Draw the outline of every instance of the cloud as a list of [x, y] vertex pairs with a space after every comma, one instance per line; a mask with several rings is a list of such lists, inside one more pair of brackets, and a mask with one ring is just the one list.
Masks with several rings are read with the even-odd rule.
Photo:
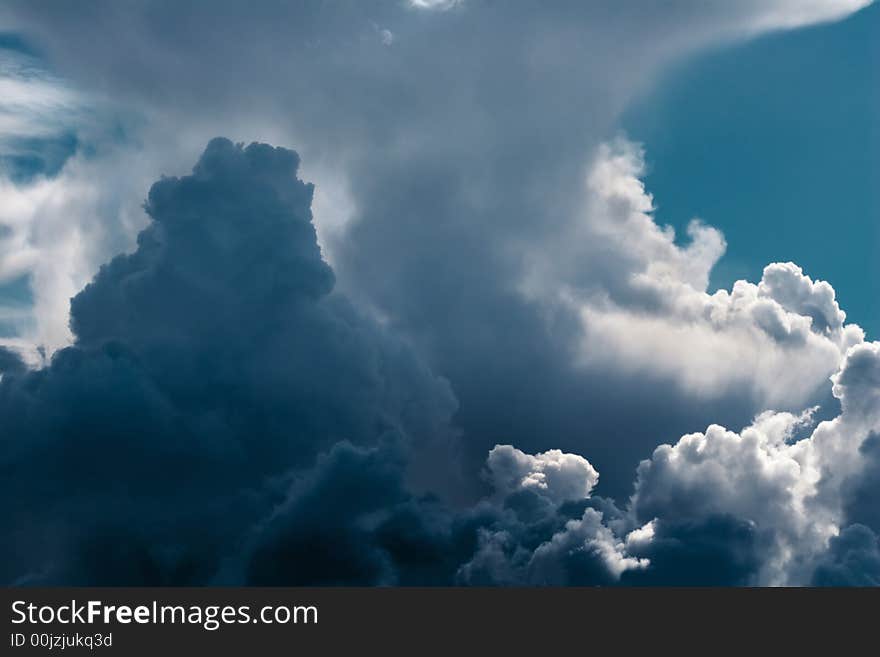
[[0, 347], [0, 376], [7, 374], [14, 375], [23, 373], [25, 369], [25, 364], [21, 358], [13, 351], [6, 348]]
[[[0, 262], [10, 276], [31, 275], [38, 311], [28, 341], [59, 350], [45, 367], [27, 372], [7, 353], [0, 389], [6, 495], [30, 501], [4, 520], [3, 581], [118, 583], [654, 583], [686, 580], [695, 583], [807, 583], [860, 506], [867, 470], [865, 445], [876, 428], [872, 369], [877, 349], [841, 312], [831, 287], [788, 263], [771, 263], [761, 281], [710, 292], [708, 275], [726, 248], [721, 232], [695, 220], [683, 242], [653, 219], [640, 148], [624, 139], [607, 142], [620, 111], [670, 64], [701, 49], [765, 31], [841, 17], [862, 3], [709, 2], [631, 9], [619, 3], [562, 2], [547, 10], [487, 3], [473, 0], [446, 12], [416, 11], [406, 3], [183, 6], [147, 1], [131, 12], [101, 1], [80, 6], [4, 3], [4, 19], [39, 42], [56, 71], [85, 94], [111, 96], [140, 120], [136, 134], [105, 158], [72, 157], [51, 176], [2, 189], [15, 215], [0, 236]], [[159, 170], [174, 174], [216, 133], [296, 145], [324, 196], [312, 223], [312, 188], [296, 180], [300, 158], [288, 150], [212, 141], [192, 173], [158, 181], [146, 202], [150, 223], [135, 210], [145, 182]], [[638, 469], [632, 501], [617, 504], [633, 491], [632, 468], [661, 441], [669, 441]], [[120, 252], [69, 305], [68, 300], [111, 254]], [[335, 513], [317, 517], [309, 501], [324, 497]], [[821, 422], [813, 429], [802, 410], [816, 405]], [[111, 544], [119, 559], [96, 560]]]
[[[496, 462], [495, 486], [509, 496], [500, 501], [505, 520], [480, 530], [478, 547], [473, 557], [459, 569], [459, 580], [469, 583], [494, 583], [670, 585], [736, 585], [875, 584], [879, 548], [873, 529], [852, 521], [864, 516], [865, 504], [872, 505], [871, 487], [876, 480], [875, 445], [880, 418], [875, 409], [880, 380], [874, 373], [880, 360], [878, 343], [861, 343], [850, 348], [832, 379], [834, 396], [840, 401], [840, 415], [815, 424], [813, 408], [798, 414], [766, 411], [738, 433], [714, 424], [702, 432], [685, 435], [673, 445], [661, 445], [637, 469], [633, 495], [624, 509], [600, 498], [588, 500], [589, 490], [577, 506], [570, 502], [575, 496], [553, 496], [525, 485], [529, 473], [536, 470], [541, 456], [530, 457], [511, 447], [497, 448], [489, 459], [489, 471]], [[527, 494], [545, 501], [541, 505], [513, 498]], [[573, 455], [564, 455], [574, 463], [581, 462]]]
[[649, 567], [649, 560], [626, 556], [625, 545], [603, 522], [603, 514], [588, 508], [579, 520], [573, 520], [566, 523], [564, 530], [553, 535], [551, 539], [538, 547], [532, 557], [530, 564], [530, 580], [542, 585], [590, 585], [615, 582], [624, 572]]
[[644, 567], [622, 572], [621, 583], [631, 586], [743, 586], [754, 582], [755, 573], [760, 569], [764, 555], [754, 522], [719, 513], [697, 520], [656, 520], [651, 522], [652, 534], [638, 545], [628, 545], [633, 558], [639, 558]]
[[496, 492], [502, 495], [508, 495], [519, 490], [530, 490], [556, 503], [587, 498], [598, 480], [598, 473], [586, 459], [577, 455], [564, 453], [557, 449], [535, 455], [526, 454], [509, 445], [497, 445], [489, 453], [486, 466], [489, 477]]
[[880, 490], [880, 434], [871, 434], [862, 443], [859, 448], [859, 472], [844, 487], [844, 511], [848, 522], [865, 525], [876, 532], [880, 532], [880, 510], [876, 503]]
[[817, 567], [811, 583], [817, 586], [880, 586], [880, 544], [876, 535], [868, 528], [862, 525], [856, 524], [844, 529], [839, 536], [832, 539], [829, 553], [822, 560]]
[[47, 63], [23, 42], [15, 41], [0, 47], [0, 194], [0, 286], [14, 286], [25, 299], [0, 299], [0, 312], [6, 320], [0, 341], [8, 345], [15, 343], [28, 352], [30, 361], [39, 361], [38, 349], [50, 352], [69, 344], [72, 337], [67, 327], [69, 301], [94, 272], [107, 253], [129, 245], [125, 237], [132, 227], [141, 227], [145, 218], [140, 209], [140, 186], [149, 181], [138, 175], [130, 153], [125, 152], [127, 176], [106, 187], [102, 184], [120, 167], [118, 135], [125, 127], [106, 100], [76, 90], [71, 83], [50, 72]]
[[15, 165], [27, 164], [27, 159], [36, 155], [39, 147], [65, 136], [71, 124], [84, 120], [88, 105], [82, 94], [78, 93], [62, 80], [45, 70], [33, 55], [0, 46], [0, 97], [4, 98], [0, 106], [0, 168], [6, 172], [12, 169], [12, 173], [25, 177], [31, 172], [15, 172]]
[[388, 448], [359, 449], [348, 443], [339, 443], [320, 459], [313, 470], [293, 485], [289, 497], [274, 511], [257, 536], [248, 559], [247, 581], [260, 585], [296, 584], [300, 585], [395, 584], [396, 572], [382, 543], [384, 523], [407, 498], [403, 488], [401, 455]]
[[[837, 365], [837, 348], [806, 334], [809, 347], [789, 355], [762, 337], [737, 339], [732, 347], [701, 321], [693, 331], [682, 331], [678, 317], [700, 311], [701, 296], [688, 300], [691, 310], [632, 323], [635, 354], [614, 343], [620, 328], [648, 304], [662, 302], [658, 280], [700, 287], [722, 245], [720, 234], [696, 223], [692, 248], [683, 250], [634, 215], [633, 230], [645, 224], [645, 239], [606, 258], [600, 247], [583, 259], [560, 253], [570, 270], [547, 283], [552, 291], [591, 279], [594, 290], [620, 302], [584, 327], [581, 314], [521, 294], [531, 263], [565, 243], [585, 215], [583, 173], [629, 102], [652, 86], [666, 66], [701, 50], [767, 30], [840, 17], [857, 6], [849, 2], [813, 2], [808, 11], [787, 1], [680, 3], [656, 6], [561, 1], [548, 8], [474, 1], [457, 3], [452, 11], [421, 11], [408, 2], [304, 3], [248, 7], [232, 2], [179, 6], [156, 0], [122, 12], [114, 3], [94, 1], [72, 12], [66, 4], [3, 3], [4, 19], [42, 48], [54, 71], [86, 94], [111, 97], [139, 119], [130, 147], [140, 172], [174, 171], [215, 134], [297, 145], [309, 176], [323, 192], [315, 214], [324, 252], [349, 300], [408, 340], [437, 373], [450, 380], [460, 401], [459, 422], [466, 434], [464, 468], [474, 483], [487, 451], [502, 442], [536, 454], [552, 449], [589, 454], [611, 495], [627, 495], [632, 467], [653, 446], [713, 421], [739, 427], [770, 406], [793, 411]], [[70, 264], [38, 251], [47, 278], [65, 283], [46, 287], [32, 336], [54, 348], [64, 343], [67, 298], [88, 276], [101, 260], [131, 248], [142, 223], [119, 221], [110, 210], [130, 168], [108, 164], [91, 183], [104, 223], [116, 227], [114, 238], [93, 246], [95, 255]], [[640, 273], [652, 279], [636, 285], [613, 274], [618, 264], [628, 271], [655, 250], [659, 267]], [[683, 368], [672, 361], [643, 369], [663, 353], [690, 359]], [[790, 355], [803, 373], [775, 380]], [[624, 181], [625, 159], [616, 154], [608, 173]], [[744, 351], [753, 340], [767, 353], [767, 366]], [[393, 47], [384, 47], [375, 26], [393, 33]], [[691, 339], [702, 346], [691, 355], [679, 346]], [[51, 220], [36, 218], [34, 224], [48, 235]], [[571, 367], [579, 357], [594, 367]], [[478, 498], [479, 485], [462, 492]], [[229, 48], [231, 33], [241, 47]]]
[[[447, 382], [436, 376], [402, 339], [356, 309], [334, 289], [335, 275], [322, 256], [311, 217], [312, 186], [297, 179], [298, 154], [263, 144], [241, 145], [215, 138], [187, 176], [162, 178], [151, 187], [145, 207], [152, 221], [139, 236], [136, 251], [113, 258], [71, 302], [72, 346], [57, 351], [47, 366], [30, 371], [15, 353], [0, 349], [0, 419], [4, 427], [4, 495], [24, 501], [4, 518], [3, 577], [8, 583], [505, 584], [795, 584], [870, 579], [877, 548], [867, 529], [851, 523], [880, 419], [877, 409], [880, 344], [861, 342], [848, 349], [830, 383], [840, 414], [815, 425], [813, 408], [801, 413], [765, 411], [738, 433], [716, 425], [657, 448], [637, 469], [633, 495], [626, 507], [594, 494], [600, 475], [587, 458], [557, 449], [531, 454], [509, 445], [496, 445], [485, 458], [484, 471], [490, 490], [470, 501], [457, 499], [460, 434], [452, 421], [457, 402]], [[808, 313], [804, 328], [813, 332], [812, 315], [821, 311], [823, 340], [847, 331], [827, 287], [809, 282], [792, 266], [773, 267], [760, 294]], [[113, 545], [114, 559], [95, 559]]]
[[649, 523], [626, 533], [629, 523], [611, 500], [590, 497], [599, 475], [584, 457], [555, 450], [530, 456], [509, 445], [498, 445], [490, 451], [486, 461], [486, 471], [494, 493], [476, 508], [482, 511], [473, 555], [457, 569], [456, 579], [459, 583], [482, 585], [592, 585], [617, 583], [625, 572], [647, 568], [650, 560], [631, 557], [628, 550], [652, 539], [653, 525]]
[[831, 544], [833, 553], [849, 541], [834, 538], [846, 532], [847, 504], [852, 486], [862, 476], [864, 464], [862, 450], [879, 425], [875, 405], [862, 403], [876, 396], [880, 380], [870, 374], [878, 363], [879, 343], [866, 343], [851, 347], [834, 379], [833, 393], [840, 400], [842, 411], [837, 417], [819, 423], [806, 438], [796, 435], [811, 415], [767, 412], [759, 416], [752, 425], [737, 433], [712, 425], [705, 432], [686, 435], [674, 445], [662, 445], [639, 466], [631, 508], [637, 520], [657, 519], [661, 527], [667, 524], [691, 526], [724, 517], [748, 533], [755, 547], [749, 548], [756, 567], [750, 574], [737, 571], [740, 584], [809, 584], [813, 571]]
[[839, 19], [870, 4], [874, 0], [821, 0], [814, 2], [800, 2], [796, 0], [788, 0], [777, 3], [752, 3], [752, 8], [756, 12], [751, 21], [751, 30], [760, 31], [771, 29], [792, 28], [810, 24]]
[[[131, 177], [114, 185], [112, 190], [103, 189], [100, 183], [129, 156], [109, 148], [101, 157], [93, 158], [80, 154], [72, 155], [55, 176], [38, 176], [26, 182], [0, 178], [0, 198], [2, 202], [0, 221], [8, 230], [0, 236], [0, 284], [23, 278], [31, 298], [16, 322], [18, 342], [29, 352], [43, 347], [50, 353], [71, 343], [72, 337], [68, 327], [70, 299], [91, 277], [108, 249], [127, 245], [126, 235], [132, 226], [142, 226], [145, 217], [133, 189], [144, 180], [134, 165], [130, 167]], [[11, 340], [3, 338], [0, 342], [9, 344]]]
[[[0, 387], [0, 415], [4, 429], [4, 496], [23, 501], [3, 521], [5, 535], [15, 537], [3, 547], [3, 580], [9, 582], [206, 582], [216, 573], [223, 557], [278, 500], [277, 484], [304, 467], [342, 441], [365, 447], [387, 441], [407, 456], [407, 468], [397, 473], [404, 481], [423, 453], [435, 467], [456, 443], [449, 419], [456, 405], [447, 383], [431, 374], [411, 351], [332, 292], [335, 277], [319, 251], [309, 209], [313, 188], [295, 178], [299, 159], [294, 152], [255, 143], [245, 148], [219, 138], [209, 144], [190, 176], [161, 179], [151, 188], [146, 207], [153, 222], [139, 235], [137, 251], [113, 258], [71, 302], [73, 346], [57, 351], [46, 368], [26, 372], [6, 350]], [[121, 559], [106, 565], [89, 557], [104, 541], [119, 545]], [[441, 467], [443, 480], [454, 479], [454, 466]]]
[[448, 10], [461, 3], [463, 0], [408, 0], [409, 5], [416, 9], [431, 10]]
[[833, 288], [825, 281], [813, 281], [792, 263], [768, 264], [758, 285], [738, 280], [730, 291], [707, 292], [709, 273], [726, 248], [720, 232], [695, 220], [688, 229], [690, 242], [679, 247], [672, 227], [660, 227], [652, 218], [653, 200], [640, 181], [645, 166], [639, 146], [623, 140], [601, 147], [588, 173], [587, 194], [582, 219], [549, 250], [534, 255], [522, 285], [525, 294], [539, 303], [560, 305], [579, 316], [583, 333], [579, 339], [580, 363], [590, 369], [653, 373], [683, 388], [691, 397], [722, 398], [738, 387], [767, 408], [799, 408], [810, 402], [839, 366], [847, 349], [865, 338], [859, 326], [844, 323], [846, 315], [838, 306]]
[[[480, 529], [478, 545], [473, 557], [458, 570], [459, 582], [499, 584], [614, 585], [868, 585], [877, 583], [878, 547], [876, 535], [868, 526], [847, 523], [862, 509], [865, 482], [876, 482], [876, 468], [864, 454], [873, 453], [878, 422], [875, 402], [880, 379], [870, 374], [880, 360], [877, 342], [852, 346], [833, 378], [833, 390], [841, 405], [841, 415], [814, 425], [813, 408], [800, 414], [764, 412], [739, 433], [714, 425], [703, 432], [685, 435], [673, 445], [661, 445], [637, 469], [634, 494], [623, 510], [606, 500], [584, 498], [575, 506], [567, 495], [555, 497], [517, 482], [541, 460], [509, 447], [498, 447], [488, 460], [490, 473], [494, 462], [502, 465], [496, 484], [509, 497], [494, 501], [504, 511], [493, 524]], [[564, 457], [579, 462], [573, 454]]]
[[[706, 432], [684, 436], [673, 446], [658, 446], [650, 460], [642, 463], [639, 467], [633, 506], [637, 518], [659, 518], [662, 524], [707, 523], [716, 518], [729, 518], [752, 531], [766, 556], [761, 565], [768, 569], [780, 568], [788, 555], [799, 550], [820, 549], [837, 530], [827, 515], [816, 512], [809, 503], [821, 474], [810, 467], [804, 443], [789, 443], [797, 424], [805, 419], [786, 414], [766, 414], [738, 434], [716, 426], [709, 427]], [[763, 583], [784, 583], [774, 571], [759, 574]]]

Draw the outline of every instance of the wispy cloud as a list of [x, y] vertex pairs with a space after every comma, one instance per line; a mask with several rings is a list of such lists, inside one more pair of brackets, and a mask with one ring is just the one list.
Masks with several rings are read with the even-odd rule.
[[[70, 335], [67, 326], [68, 300], [91, 275], [96, 263], [95, 248], [113, 229], [122, 213], [120, 204], [100, 190], [105, 162], [112, 149], [114, 124], [107, 103], [74, 89], [67, 81], [51, 72], [38, 55], [0, 40], [0, 322], [3, 326], [1, 343], [32, 352], [38, 345], [51, 351], [68, 343]], [[128, 209], [137, 212], [138, 196], [131, 195]]]
[[0, 153], [6, 155], [16, 150], [24, 141], [35, 138], [48, 139], [62, 134], [84, 118], [86, 107], [85, 99], [61, 80], [42, 68], [34, 58], [11, 50], [0, 49]]

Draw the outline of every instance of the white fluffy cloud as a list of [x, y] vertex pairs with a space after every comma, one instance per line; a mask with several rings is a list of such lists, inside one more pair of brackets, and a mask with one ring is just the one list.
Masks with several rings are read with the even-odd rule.
[[[587, 501], [598, 480], [598, 473], [586, 459], [579, 455], [553, 450], [533, 455], [525, 453], [509, 445], [497, 445], [489, 454], [486, 463], [487, 477], [494, 490], [493, 502], [507, 517], [494, 528], [481, 530], [477, 549], [471, 559], [460, 567], [458, 577], [461, 582], [473, 583], [560, 585], [586, 583], [614, 583], [627, 571], [648, 568], [650, 560], [629, 555], [628, 549], [641, 547], [652, 538], [654, 525], [650, 522], [622, 536], [617, 533], [624, 525], [618, 520], [607, 519], [602, 511], [589, 507], [579, 517], [566, 520], [557, 515], [563, 504]], [[526, 522], [505, 505], [509, 497], [523, 491], [531, 492], [547, 504], [532, 510]]]
[[[725, 248], [721, 233], [695, 220], [689, 227], [690, 243], [678, 246], [672, 228], [658, 226], [652, 216], [653, 200], [640, 181], [644, 161], [639, 147], [622, 139], [600, 148], [587, 176], [587, 199], [582, 217], [550, 253], [535, 255], [521, 289], [530, 299], [575, 313], [581, 320], [580, 362], [585, 367], [634, 371], [669, 380], [697, 398], [712, 399], [744, 391], [765, 407], [801, 409], [830, 390], [843, 408], [839, 416], [812, 427], [814, 408], [796, 412], [765, 411], [738, 433], [714, 424], [702, 432], [685, 435], [675, 445], [661, 445], [638, 469], [628, 520], [632, 526], [648, 522], [622, 542], [609, 528], [606, 535], [592, 511], [534, 551], [543, 572], [552, 572], [562, 553], [591, 540], [602, 546], [610, 569], [616, 573], [648, 567], [638, 555], [648, 553], [656, 524], [697, 526], [718, 517], [733, 518], [751, 527], [760, 546], [761, 562], [749, 581], [756, 584], [809, 584], [816, 563], [845, 525], [845, 492], [863, 471], [862, 444], [880, 425], [880, 343], [866, 343], [861, 328], [847, 322], [830, 283], [812, 280], [794, 263], [768, 264], [758, 284], [738, 280], [730, 290], [707, 291], [709, 274]], [[572, 273], [584, 266], [597, 268], [581, 280]]]
[[[850, 349], [833, 379], [833, 393], [841, 402], [842, 411], [836, 418], [814, 425], [812, 408], [798, 414], [768, 411], [759, 415], [754, 422], [737, 433], [718, 425], [682, 437], [674, 445], [662, 444], [637, 469], [634, 494], [623, 517], [611, 518], [597, 508], [587, 507], [580, 518], [568, 520], [558, 530], [546, 530], [553, 525], [534, 522], [528, 532], [513, 526], [482, 532], [476, 554], [458, 572], [462, 581], [473, 581], [478, 573], [496, 583], [524, 582], [559, 585], [619, 580], [625, 572], [646, 572], [653, 566], [649, 557], [659, 526], [709, 527], [712, 518], [731, 518], [747, 526], [754, 535], [757, 563], [744, 582], [755, 585], [807, 585], [835, 539], [848, 524], [844, 508], [848, 486], [862, 474], [861, 446], [880, 426], [880, 343], [862, 343]], [[599, 476], [584, 458], [556, 451], [530, 456], [508, 445], [494, 448], [486, 461], [492, 484], [501, 499], [519, 490], [530, 490], [552, 503], [543, 517], [571, 501], [588, 498]], [[546, 532], [533, 548], [523, 546], [521, 534]]]
[[729, 514], [753, 524], [766, 543], [765, 562], [754, 583], [764, 584], [807, 584], [816, 558], [826, 549], [830, 538], [837, 535], [846, 520], [842, 509], [847, 484], [860, 474], [862, 443], [880, 428], [880, 343], [866, 343], [855, 346], [847, 353], [840, 371], [834, 375], [833, 393], [841, 400], [842, 412], [837, 418], [819, 423], [808, 437], [797, 440], [794, 433], [809, 419], [809, 414], [764, 413], [752, 425], [737, 433], [712, 425], [705, 432], [684, 436], [674, 446], [662, 445], [639, 468], [633, 507], [639, 517], [651, 516], [669, 519], [701, 519], [713, 514]]
[[564, 453], [559, 450], [552, 450], [535, 455], [529, 455], [509, 445], [498, 445], [489, 452], [487, 460], [487, 472], [496, 492], [502, 495], [508, 495], [521, 489], [530, 490], [556, 504], [569, 500], [577, 500], [589, 497], [591, 491], [598, 481], [599, 474], [586, 459], [578, 455]]
[[716, 515], [729, 515], [755, 525], [765, 545], [766, 562], [757, 583], [786, 584], [790, 562], [794, 557], [819, 551], [838, 530], [829, 509], [816, 510], [811, 502], [822, 474], [821, 467], [810, 459], [810, 441], [790, 442], [794, 432], [810, 416], [768, 412], [758, 417], [752, 425], [736, 433], [717, 425], [710, 426], [705, 432], [683, 436], [674, 446], [662, 445], [655, 450], [653, 456], [639, 467], [636, 493], [633, 502], [637, 515], [671, 521], [700, 521]]
[[724, 252], [725, 242], [721, 232], [694, 219], [688, 228], [689, 244], [677, 246], [673, 228], [659, 226], [652, 217], [653, 201], [640, 179], [645, 165], [639, 146], [622, 139], [601, 146], [589, 169], [583, 214], [551, 247], [533, 252], [529, 271], [520, 288], [532, 300], [565, 309], [579, 317], [583, 330], [578, 357], [584, 367], [639, 373], [671, 381], [696, 398], [715, 399], [739, 393], [768, 408], [798, 408], [810, 402], [839, 367], [846, 350], [865, 339], [859, 326], [845, 323], [845, 314], [838, 306], [833, 288], [825, 281], [814, 281], [793, 263], [768, 264], [758, 284], [738, 280], [731, 290], [708, 291], [709, 272]]
[[[580, 519], [569, 521], [563, 530], [553, 535], [551, 539], [543, 543], [534, 551], [529, 564], [529, 578], [533, 583], [545, 585], [558, 585], [579, 584], [577, 580], [573, 581], [569, 572], [560, 566], [574, 556], [585, 555], [596, 558], [607, 571], [612, 580], [617, 580], [625, 571], [645, 569], [650, 566], [650, 560], [627, 555], [628, 541], [620, 539], [604, 522], [604, 514], [588, 507]], [[650, 534], [651, 526], [647, 525], [642, 528], [634, 530], [633, 541], [640, 540], [642, 536]]]

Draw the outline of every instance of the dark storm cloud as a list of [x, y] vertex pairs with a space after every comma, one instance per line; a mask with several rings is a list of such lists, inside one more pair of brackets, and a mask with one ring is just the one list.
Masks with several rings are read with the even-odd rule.
[[715, 515], [700, 521], [657, 521], [653, 540], [642, 550], [636, 551], [637, 556], [650, 559], [651, 565], [647, 569], [624, 573], [621, 582], [625, 585], [642, 586], [646, 585], [673, 586], [743, 586], [751, 583], [762, 562], [762, 551], [755, 527], [748, 521], [731, 516]]
[[[10, 3], [16, 25], [34, 34], [55, 65], [76, 81], [141, 111], [150, 123], [144, 149], [184, 150], [219, 127], [245, 137], [272, 130], [341, 177], [355, 208], [349, 227], [327, 238], [336, 273], [323, 260], [310, 219], [311, 187], [293, 179], [299, 160], [292, 151], [213, 140], [191, 175], [156, 183], [145, 205], [153, 222], [139, 237], [136, 251], [108, 263], [70, 306], [76, 345], [57, 354], [47, 368], [26, 374], [12, 362], [0, 383], [4, 496], [25, 501], [4, 519], [3, 581], [67, 583], [556, 584], [675, 583], [692, 562], [688, 583], [752, 582], [763, 543], [746, 517], [687, 509], [717, 492], [711, 481], [684, 492], [677, 474], [655, 465], [631, 510], [601, 498], [561, 501], [535, 487], [503, 491], [456, 510], [423, 490], [475, 499], [492, 490], [476, 476], [493, 444], [511, 442], [531, 453], [557, 447], [589, 456], [603, 477], [601, 492], [623, 500], [632, 490], [633, 467], [657, 444], [716, 421], [738, 429], [764, 402], [734, 386], [719, 398], [695, 401], [662, 376], [608, 367], [574, 368], [577, 318], [523, 297], [518, 289], [525, 259], [549, 246], [580, 215], [586, 159], [613, 128], [616, 113], [669, 59], [747, 28], [761, 3], [559, 3], [537, 13], [532, 3], [466, 2], [446, 13], [417, 13], [401, 2], [191, 3], [156, 1], [123, 8], [117, 3]], [[610, 257], [588, 259], [574, 277], [578, 285], [606, 288], [614, 300], [631, 301]], [[653, 541], [624, 538], [657, 515]], [[378, 309], [381, 325], [360, 308]], [[457, 479], [459, 449], [466, 477]], [[459, 446], [452, 419], [464, 432]]]
[[880, 586], [880, 543], [876, 534], [864, 525], [854, 524], [843, 529], [840, 535], [831, 539], [828, 553], [816, 568], [812, 582], [813, 586]]
[[[189, 176], [159, 179], [151, 188], [145, 206], [153, 221], [139, 236], [137, 250], [109, 261], [70, 304], [75, 345], [58, 351], [44, 369], [28, 370], [12, 351], [0, 350], [0, 424], [3, 428], [2, 494], [16, 502], [0, 522], [7, 540], [0, 549], [3, 582], [26, 584], [490, 584], [494, 585], [739, 584], [755, 582], [778, 531], [788, 523], [792, 470], [783, 463], [757, 479], [753, 452], [740, 450], [740, 437], [716, 426], [673, 447], [662, 446], [638, 469], [635, 495], [626, 509], [592, 494], [600, 475], [584, 457], [555, 450], [532, 454], [497, 444], [482, 460], [483, 498], [471, 504], [450, 504], [459, 479], [460, 434], [453, 424], [456, 400], [447, 382], [433, 374], [402, 340], [358, 311], [334, 288], [334, 274], [321, 255], [311, 218], [312, 187], [296, 178], [300, 159], [295, 152], [262, 144], [244, 146], [212, 139]], [[874, 348], [864, 348], [836, 380], [847, 409], [865, 410], [873, 387]], [[824, 581], [875, 557], [861, 530], [846, 530], [815, 572]], [[797, 417], [764, 415], [747, 436], [754, 447], [756, 432], [767, 432], [767, 449], [775, 450]], [[758, 527], [750, 518], [763, 513], [771, 515]]]
[[377, 584], [394, 582], [395, 572], [381, 545], [374, 525], [381, 521], [369, 519], [370, 514], [394, 514], [394, 508], [406, 499], [400, 475], [402, 467], [401, 457], [391, 449], [375, 448], [364, 450], [340, 442], [321, 459], [309, 476], [274, 514], [257, 541], [250, 561], [248, 579], [258, 585], [300, 584], [304, 585]]
[[22, 373], [25, 369], [25, 365], [20, 356], [8, 348], [0, 347], [0, 374], [8, 374], [12, 375]]
[[[401, 477], [406, 465], [393, 441], [363, 449], [342, 441], [321, 457], [313, 469], [291, 483], [286, 497], [252, 533], [243, 560], [232, 567], [245, 570], [236, 579], [259, 585], [469, 585], [614, 584], [618, 579], [596, 546], [577, 544], [577, 537], [591, 539], [597, 530], [606, 531], [600, 521], [625, 522], [611, 501], [597, 498], [558, 503], [530, 490], [522, 490], [491, 500], [484, 500], [468, 508], [454, 510], [430, 495], [416, 497], [408, 491]], [[574, 541], [554, 549], [542, 548], [571, 522], [585, 525]]]
[[[385, 440], [408, 459], [434, 444], [455, 445], [449, 421], [456, 404], [447, 384], [429, 373], [408, 348], [352, 309], [345, 299], [331, 292], [334, 279], [317, 246], [309, 208], [313, 188], [295, 179], [299, 159], [294, 152], [254, 143], [245, 149], [220, 138], [210, 143], [190, 176], [162, 179], [151, 188], [146, 207], [154, 222], [140, 234], [136, 252], [114, 258], [72, 302], [71, 323], [77, 338], [75, 345], [57, 352], [47, 368], [27, 373], [9, 351], [2, 351], [3, 378], [0, 382], [4, 499], [17, 500], [4, 519], [4, 581], [120, 583], [209, 581], [247, 528], [283, 497], [280, 481], [338, 443], [369, 446]], [[118, 558], [106, 562], [93, 556], [112, 543]], [[447, 478], [456, 468], [434, 461]], [[394, 471], [398, 478], [407, 476], [402, 461]]]
[[[405, 344], [359, 313], [333, 289], [334, 274], [321, 256], [311, 219], [312, 187], [295, 178], [299, 162], [295, 152], [258, 143], [245, 147], [217, 138], [210, 143], [189, 176], [161, 179], [151, 187], [145, 207], [153, 222], [139, 235], [136, 251], [112, 259], [70, 303], [75, 345], [58, 351], [45, 368], [29, 371], [11, 350], [0, 350], [0, 422], [3, 428], [2, 497], [17, 501], [3, 518], [2, 577], [9, 584], [416, 584], [613, 583], [615, 578], [597, 551], [573, 545], [542, 555], [535, 567], [531, 555], [572, 521], [590, 518], [579, 536], [605, 531], [601, 519], [622, 522], [613, 502], [587, 498], [598, 476], [584, 458], [555, 451], [531, 457], [508, 446], [495, 448], [488, 462], [495, 495], [467, 508], [454, 508], [424, 488], [432, 469], [436, 490], [457, 486], [455, 399], [447, 383], [433, 375]], [[504, 541], [500, 563], [492, 566], [492, 542]]]
[[457, 566], [473, 551], [476, 540], [476, 527], [483, 520], [478, 516], [457, 518], [433, 497], [415, 498], [407, 490], [402, 477], [406, 466], [403, 455], [393, 441], [385, 441], [376, 447], [359, 448], [342, 441], [319, 459], [314, 469], [292, 483], [287, 497], [255, 531], [245, 554], [243, 581], [257, 585], [447, 585], [452, 582]]
[[872, 434], [860, 447], [860, 454], [864, 460], [859, 475], [854, 478], [846, 488], [845, 492], [846, 498], [845, 515], [848, 522], [865, 526], [876, 532], [880, 532], [880, 506], [878, 502], [880, 498], [880, 435]]
[[[466, 469], [474, 476], [495, 442], [511, 442], [531, 452], [555, 447], [587, 454], [605, 475], [606, 492], [622, 498], [629, 493], [631, 470], [654, 445], [717, 420], [734, 427], [746, 423], [760, 407], [747, 391], [731, 390], [723, 399], [696, 404], [661, 377], [572, 368], [577, 321], [566, 313], [548, 313], [517, 292], [523, 260], [576, 217], [583, 190], [584, 163], [596, 145], [612, 131], [616, 114], [664, 63], [699, 45], [730, 37], [749, 27], [761, 11], [761, 3], [588, 3], [565, 0], [537, 8], [531, 3], [463, 2], [446, 11], [418, 11], [405, 2], [183, 3], [158, 0], [124, 8], [115, 3], [14, 3], [7, 8], [14, 23], [34, 36], [60, 70], [90, 88], [126, 101], [163, 126], [173, 123], [182, 136], [230, 130], [250, 139], [264, 129], [288, 136], [310, 162], [321, 163], [344, 182], [355, 208], [350, 229], [328, 239], [341, 287], [356, 301], [379, 309], [397, 331], [406, 335], [439, 374], [451, 380], [461, 404], [458, 421], [468, 436]], [[577, 275], [596, 285], [614, 275], [596, 259]], [[378, 36], [385, 28], [394, 35], [389, 46]], [[156, 142], [167, 139], [164, 126]]]

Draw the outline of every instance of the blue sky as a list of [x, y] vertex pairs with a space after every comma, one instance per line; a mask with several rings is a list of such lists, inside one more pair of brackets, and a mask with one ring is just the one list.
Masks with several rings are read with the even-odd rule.
[[713, 272], [712, 287], [729, 287], [736, 278], [757, 279], [766, 263], [788, 259], [801, 265], [809, 276], [831, 281], [850, 320], [861, 324], [871, 336], [880, 334], [880, 304], [876, 303], [880, 276], [880, 82], [880, 5], [873, 5], [838, 23], [767, 35], [747, 43], [724, 48], [679, 65], [628, 110], [621, 123], [631, 137], [645, 143], [648, 162], [646, 186], [655, 196], [658, 220], [682, 230], [691, 217], [697, 216], [722, 230], [730, 246]]

